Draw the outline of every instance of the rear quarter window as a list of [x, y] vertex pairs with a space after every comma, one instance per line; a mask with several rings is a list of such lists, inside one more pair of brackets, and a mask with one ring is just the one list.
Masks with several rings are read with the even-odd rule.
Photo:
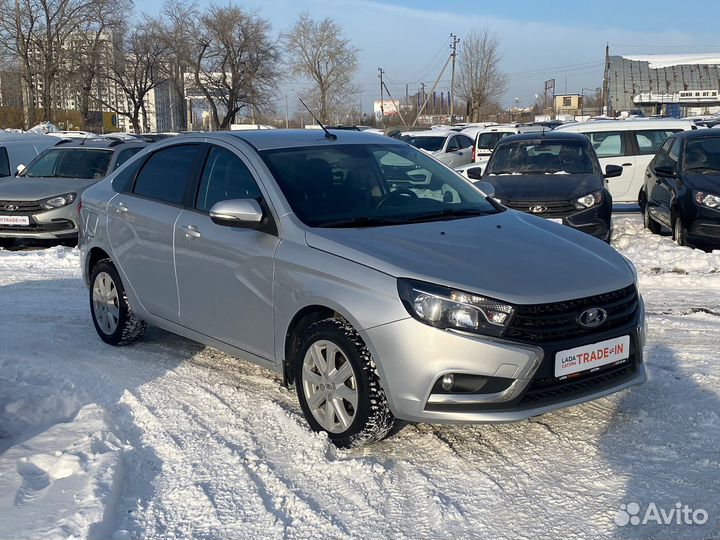
[[7, 151], [5, 147], [0, 147], [0, 177], [6, 177], [11, 175], [10, 169], [10, 165]]

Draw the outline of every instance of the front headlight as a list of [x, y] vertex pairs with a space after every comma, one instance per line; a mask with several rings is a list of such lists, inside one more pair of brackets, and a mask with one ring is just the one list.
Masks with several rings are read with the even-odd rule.
[[68, 193], [63, 195], [53, 197], [40, 201], [40, 206], [45, 209], [49, 210], [66, 206], [70, 204], [74, 201], [76, 197], [76, 193]]
[[579, 198], [574, 201], [577, 209], [586, 209], [600, 204], [603, 202], [604, 196], [603, 190], [599, 190]]
[[697, 204], [706, 207], [714, 209], [720, 209], [720, 196], [715, 194], [699, 191], [694, 192], [694, 198]]
[[399, 295], [409, 313], [415, 318], [431, 326], [446, 329], [452, 328], [494, 336], [500, 336], [511, 320], [514, 310], [512, 306], [490, 298], [427, 283], [405, 279], [398, 279], [398, 286]]

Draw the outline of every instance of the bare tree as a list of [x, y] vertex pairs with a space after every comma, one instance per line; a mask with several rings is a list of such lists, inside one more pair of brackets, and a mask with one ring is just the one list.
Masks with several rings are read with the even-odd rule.
[[72, 43], [70, 47], [65, 46], [67, 58], [63, 78], [69, 81], [67, 90], [77, 95], [78, 107], [81, 115], [83, 128], [87, 129], [91, 123], [90, 110], [93, 92], [98, 93], [98, 79], [107, 64], [112, 62], [113, 50], [119, 33], [124, 30], [123, 22], [133, 5], [132, 0], [96, 0], [88, 6], [89, 12], [87, 19], [72, 37]]
[[322, 122], [328, 122], [333, 116], [354, 106], [359, 89], [352, 80], [358, 69], [357, 48], [353, 47], [347, 39], [343, 38], [342, 28], [335, 22], [328, 18], [318, 21], [311, 19], [308, 12], [303, 12], [292, 28], [284, 37], [284, 45], [289, 58], [288, 63], [292, 74], [298, 78], [308, 79], [314, 85], [303, 94]]
[[270, 25], [268, 21], [232, 5], [221, 7], [212, 5], [202, 17], [196, 35], [197, 40], [194, 46], [194, 59], [193, 74], [195, 90], [202, 94], [210, 107], [214, 129], [227, 129], [239, 111], [250, 106], [252, 112], [269, 104], [278, 79], [278, 53], [276, 45], [270, 37]]
[[173, 95], [171, 99], [177, 98], [177, 103], [172, 102], [173, 123], [176, 129], [187, 124], [185, 104], [185, 74], [194, 72], [194, 58], [193, 45], [197, 38], [196, 33], [197, 29], [194, 22], [201, 18], [197, 5], [193, 0], [167, 0], [164, 4], [161, 13], [155, 17], [147, 17], [145, 23], [152, 31], [166, 46], [163, 65], [167, 79], [171, 86]]
[[[143, 26], [125, 34], [125, 39], [117, 43], [112, 64], [98, 77], [113, 90], [105, 95], [94, 93], [90, 98], [117, 114], [128, 118], [135, 133], [141, 133], [146, 124], [147, 114], [145, 102], [152, 90], [164, 81], [162, 62], [167, 46]], [[114, 91], [121, 92], [124, 103], [112, 99]]]
[[498, 100], [507, 89], [508, 85], [506, 76], [501, 72], [499, 64], [501, 59], [498, 40], [495, 34], [483, 30], [479, 32], [474, 31], [464, 38], [461, 44], [458, 63], [458, 79], [459, 95], [467, 104], [468, 112], [471, 120], [477, 121], [482, 113], [484, 107]]

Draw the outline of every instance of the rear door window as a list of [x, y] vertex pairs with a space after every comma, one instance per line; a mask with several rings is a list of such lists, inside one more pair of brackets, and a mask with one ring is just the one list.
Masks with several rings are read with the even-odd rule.
[[589, 139], [599, 158], [610, 157], [617, 157], [626, 155], [626, 144], [623, 132], [591, 132], [585, 134]]
[[667, 138], [679, 130], [641, 130], [633, 133], [638, 147], [639, 155], [654, 155], [660, 149]]
[[145, 163], [135, 182], [133, 193], [156, 200], [173, 204], [182, 204], [189, 181], [191, 177], [192, 167], [198, 152], [198, 144], [185, 144], [173, 146], [159, 150], [152, 154]]
[[0, 146], [0, 177], [6, 177], [11, 175], [10, 170], [10, 166], [8, 154], [6, 148]]

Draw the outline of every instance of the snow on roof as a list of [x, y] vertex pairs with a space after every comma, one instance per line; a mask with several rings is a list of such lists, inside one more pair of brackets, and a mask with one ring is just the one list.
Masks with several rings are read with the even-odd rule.
[[651, 69], [659, 69], [679, 65], [720, 65], [720, 53], [706, 53], [702, 54], [669, 54], [647, 55], [623, 55], [624, 59], [632, 61], [648, 62]]

